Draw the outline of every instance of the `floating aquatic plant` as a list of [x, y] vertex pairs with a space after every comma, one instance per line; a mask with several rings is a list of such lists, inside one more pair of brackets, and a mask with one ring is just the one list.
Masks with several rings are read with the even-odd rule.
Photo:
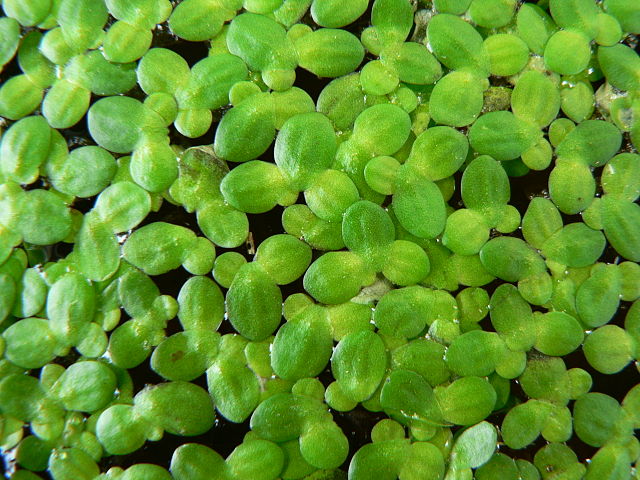
[[[637, 368], [640, 351], [640, 91], [640, 4], [634, 0], [413, 0], [3, 0], [0, 27], [0, 440], [8, 478], [70, 480], [332, 480], [521, 480], [545, 479], [628, 480], [640, 478], [640, 391]], [[219, 439], [235, 423], [243, 438]]]

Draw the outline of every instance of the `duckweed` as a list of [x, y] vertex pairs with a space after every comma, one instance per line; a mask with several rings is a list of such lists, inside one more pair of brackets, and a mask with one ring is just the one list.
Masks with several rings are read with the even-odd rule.
[[74, 363], [63, 373], [52, 387], [51, 392], [54, 396], [58, 397], [65, 408], [70, 411], [80, 411], [93, 412], [106, 406], [112, 398], [116, 387], [116, 376], [109, 366], [97, 361], [87, 361]]
[[[552, 0], [533, 4], [508, 0], [358, 1], [313, 0], [3, 0], [0, 29], [0, 443], [12, 480], [29, 480], [44, 471], [55, 480], [165, 480], [390, 479], [634, 479], [638, 465], [639, 406], [636, 368], [640, 352], [640, 175], [638, 103], [640, 9], [630, 0]], [[139, 455], [172, 444], [172, 460]], [[231, 440], [210, 437], [229, 430], [240, 434]], [[225, 457], [208, 447], [225, 441]]]
[[288, 380], [296, 380], [309, 377], [315, 377], [324, 369], [331, 355], [332, 345], [332, 337], [326, 311], [319, 306], [310, 306], [280, 327], [271, 347], [271, 365], [275, 373], [281, 378]]

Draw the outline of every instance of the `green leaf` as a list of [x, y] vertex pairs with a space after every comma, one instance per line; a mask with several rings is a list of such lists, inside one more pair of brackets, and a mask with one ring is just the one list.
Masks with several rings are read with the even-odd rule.
[[244, 265], [239, 269], [233, 280], [226, 297], [226, 304], [228, 319], [236, 330], [242, 335], [251, 340], [258, 341], [265, 339], [274, 332], [280, 323], [282, 312], [282, 295], [279, 288], [271, 277], [256, 263], [252, 262]]
[[469, 130], [469, 142], [475, 151], [483, 155], [488, 155], [500, 161], [514, 160], [538, 142], [541, 134], [535, 125], [514, 115], [508, 111], [488, 112], [479, 117]]
[[203, 388], [189, 382], [178, 381], [159, 384], [155, 386], [149, 386], [138, 393], [134, 399], [134, 405], [135, 413], [141, 416], [151, 424], [160, 428], [173, 435], [191, 436], [203, 434], [213, 426], [215, 414], [211, 397]]
[[114, 397], [117, 385], [116, 375], [111, 368], [102, 362], [89, 360], [74, 363], [64, 372], [50, 390], [62, 403], [67, 410], [87, 412], [93, 412], [106, 406]]
[[175, 480], [222, 480], [227, 477], [227, 468], [224, 460], [218, 453], [206, 446], [195, 443], [186, 443], [174, 450], [171, 460], [170, 470]]
[[452, 462], [459, 467], [477, 468], [489, 461], [495, 451], [497, 444], [497, 432], [494, 426], [487, 422], [482, 422], [472, 427], [469, 427], [461, 433], [454, 444], [451, 454]]
[[383, 385], [380, 398], [381, 406], [388, 415], [405, 425], [419, 427], [427, 427], [439, 425], [442, 420], [442, 415], [433, 391], [427, 382], [419, 374], [406, 370], [394, 370]]
[[473, 425], [485, 419], [493, 411], [497, 398], [496, 392], [489, 382], [482, 378], [473, 376], [460, 378], [449, 385], [442, 391], [436, 393], [442, 412], [445, 421], [458, 425]]
[[70, 448], [63, 448], [54, 450], [49, 459], [48, 468], [55, 480], [91, 480], [98, 476], [100, 472], [99, 468], [95, 461], [83, 449], [72, 447]]
[[603, 446], [615, 433], [617, 423], [622, 420], [623, 410], [617, 401], [612, 397], [602, 393], [587, 393], [576, 400], [573, 408], [574, 422], [574, 428], [577, 436], [583, 441], [589, 445], [597, 447]]
[[338, 344], [331, 358], [331, 365], [332, 371], [343, 392], [354, 402], [361, 402], [371, 397], [382, 380], [387, 364], [386, 350], [382, 341], [378, 335], [370, 331], [360, 331], [345, 336]]
[[304, 378], [317, 376], [326, 366], [332, 354], [333, 342], [326, 311], [318, 306], [311, 306], [301, 312], [278, 329], [271, 350], [271, 365], [275, 373], [280, 377], [286, 380], [296, 380]]

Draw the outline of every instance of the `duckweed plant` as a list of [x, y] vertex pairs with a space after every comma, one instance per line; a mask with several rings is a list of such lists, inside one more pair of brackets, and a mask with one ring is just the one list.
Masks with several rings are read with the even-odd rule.
[[[636, 0], [413, 0], [3, 0], [0, 22], [0, 116], [0, 443], [10, 479], [99, 480], [468, 480], [627, 480], [640, 478], [640, 386], [637, 369], [640, 352], [640, 94], [640, 3]], [[244, 424], [245, 437], [223, 454], [210, 447], [220, 424]], [[136, 464], [136, 452], [153, 452], [166, 436], [182, 439], [170, 457]], [[254, 250], [255, 219], [270, 211], [276, 220]], [[372, 420], [357, 439], [343, 420], [354, 413]], [[608, 386], [619, 384], [623, 370], [632, 383], [619, 395], [593, 380], [608, 375]], [[160, 288], [160, 279], [186, 279], [173, 296]], [[185, 59], [180, 53], [205, 46], [203, 58]], [[530, 179], [544, 185], [533, 193], [521, 191]], [[139, 370], [149, 371], [147, 385], [134, 380]]]

